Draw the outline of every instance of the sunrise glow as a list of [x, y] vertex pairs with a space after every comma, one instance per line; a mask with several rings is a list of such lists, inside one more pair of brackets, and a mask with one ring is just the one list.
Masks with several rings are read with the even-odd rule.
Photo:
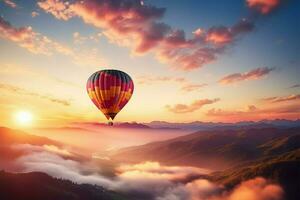
[[22, 125], [30, 125], [32, 122], [33, 117], [31, 113], [27, 111], [20, 111], [16, 113], [15, 118], [17, 124]]

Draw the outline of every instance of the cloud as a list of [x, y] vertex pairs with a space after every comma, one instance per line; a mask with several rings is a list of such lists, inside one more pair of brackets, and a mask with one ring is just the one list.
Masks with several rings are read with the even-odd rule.
[[263, 67], [261, 68], [257, 68], [252, 70], [248, 72], [242, 73], [236, 73], [228, 75], [219, 80], [219, 83], [225, 85], [232, 84], [238, 82], [249, 80], [254, 80], [262, 78], [269, 74], [269, 73], [275, 69], [276, 68]]
[[24, 95], [29, 96], [36, 97], [50, 101], [50, 102], [60, 104], [65, 106], [69, 106], [71, 104], [70, 101], [71, 100], [65, 100], [57, 98], [55, 98], [49, 95], [41, 94], [34, 92], [32, 92], [26, 89], [11, 85], [7, 84], [4, 84], [0, 83], [0, 88], [1, 90], [5, 90], [10, 92], [14, 94], [20, 95]]
[[20, 172], [29, 172], [36, 171], [43, 172], [55, 177], [60, 178], [71, 180], [78, 183], [87, 183], [100, 185], [105, 187], [109, 187], [113, 183], [108, 179], [103, 177], [98, 174], [98, 170], [101, 170], [90, 163], [86, 163], [73, 160], [70, 158], [65, 158], [61, 155], [56, 152], [50, 151], [46, 148], [39, 146], [32, 145], [26, 144], [15, 145], [14, 148], [23, 151], [24, 155], [23, 155], [15, 161], [21, 168]]
[[174, 113], [186, 113], [193, 112], [201, 108], [206, 105], [212, 104], [217, 102], [221, 99], [215, 98], [217, 99], [203, 99], [197, 100], [192, 103], [188, 105], [184, 104], [177, 104], [173, 106], [167, 105], [166, 106], [167, 110]]
[[248, 6], [249, 7], [258, 11], [262, 14], [268, 14], [272, 11], [279, 6], [282, 1], [283, 0], [248, 0], [246, 1]]
[[245, 121], [254, 120], [254, 121], [266, 119], [289, 119], [294, 120], [299, 119], [300, 110], [300, 106], [299, 101], [293, 101], [293, 104], [289, 105], [277, 105], [275, 104], [273, 105], [269, 103], [267, 104], [268, 108], [265, 104], [262, 108], [257, 107], [253, 105], [250, 105], [243, 109], [227, 110], [214, 108], [207, 111], [206, 116], [209, 117], [213, 118], [215, 120], [232, 122], [237, 121]]
[[204, 174], [208, 174], [211, 170], [197, 168], [195, 167], [191, 167], [185, 166], [187, 167], [169, 166], [162, 166], [160, 163], [156, 162], [143, 162], [145, 163], [135, 164], [130, 164], [132, 165], [126, 164], [122, 165], [118, 168], [117, 169], [117, 173], [118, 171], [120, 177], [144, 177], [142, 178], [148, 177], [148, 179], [162, 179], [160, 178], [166, 179], [170, 181], [176, 181], [183, 182], [190, 181], [190, 179], [194, 179]]
[[283, 191], [281, 187], [275, 184], [269, 183], [266, 179], [259, 177], [256, 178], [243, 182], [233, 190], [233, 192], [229, 195], [227, 199], [232, 200], [241, 200], [239, 199], [248, 200], [278, 200], [283, 199]]
[[10, 23], [6, 21], [1, 17], [0, 18], [0, 37], [6, 39], [10, 40], [16, 43], [20, 46], [35, 54], [38, 54], [51, 55], [55, 52], [61, 53], [65, 55], [69, 55], [72, 54], [72, 50], [67, 47], [62, 45], [59, 43], [53, 41], [47, 37], [42, 35], [39, 33], [33, 31], [32, 27], [23, 27], [17, 28], [13, 27]]
[[275, 97], [263, 98], [262, 100], [268, 103], [277, 103], [284, 102], [293, 101], [300, 100], [300, 94], [291, 94], [293, 95], [279, 97]]
[[99, 38], [103, 35], [101, 33], [97, 33], [89, 36], [83, 36], [78, 32], [74, 32], [73, 35], [73, 40], [75, 44], [81, 44], [87, 41], [88, 40], [90, 40], [94, 42], [99, 42]]
[[59, 54], [70, 57], [74, 63], [83, 66], [90, 66], [94, 67], [95, 66], [102, 65], [107, 62], [99, 55], [98, 49], [71, 48], [65, 45], [52, 40], [46, 36], [43, 35], [37, 32], [33, 31], [32, 27], [23, 27], [17, 28], [13, 26], [8, 22], [1, 17], [0, 18], [0, 38], [6, 39], [12, 41], [16, 43], [20, 46], [35, 54], [40, 54], [50, 56], [56, 53]]
[[11, 0], [4, 0], [3, 2], [7, 5], [12, 8], [16, 8], [17, 6], [17, 4]]
[[44, 0], [46, 1], [41, 1], [37, 3], [37, 5], [48, 13], [50, 13], [58, 19], [67, 20], [74, 16], [74, 14], [68, 9], [69, 7], [69, 2], [66, 1], [66, 2], [55, 0]]
[[38, 16], [40, 14], [38, 12], [34, 11], [30, 13], [32, 14], [31, 15], [33, 18]]
[[300, 86], [300, 84], [295, 84], [289, 87], [290, 88], [299, 88]]
[[182, 91], [189, 92], [201, 89], [206, 86], [208, 85], [206, 84], [187, 84], [181, 87], [181, 89]]
[[94, 163], [93, 160], [81, 159], [76, 159], [76, 157], [65, 155], [66, 150], [60, 147], [51, 146], [51, 148], [26, 144], [21, 144], [11, 147], [24, 153], [15, 161], [18, 166], [18, 172], [27, 172], [36, 171], [43, 172], [55, 177], [60, 178], [67, 179], [77, 183], [95, 184], [117, 192], [121, 192], [130, 198], [148, 200], [236, 200], [240, 199], [247, 200], [281, 200], [283, 194], [283, 190], [279, 185], [271, 183], [266, 179], [259, 177], [245, 181], [235, 187], [231, 190], [226, 190], [225, 186], [211, 182], [204, 177], [211, 171], [199, 168], [184, 166], [164, 166], [156, 162], [147, 162], [136, 164], [124, 164], [120, 165], [116, 168], [113, 176], [104, 176], [101, 167], [98, 163]]
[[254, 28], [254, 24], [249, 21], [245, 19], [240, 20], [238, 23], [231, 27], [227, 27], [223, 26], [215, 27], [210, 28], [207, 33], [206, 38], [207, 41], [212, 42], [216, 44], [224, 45], [224, 44], [232, 42], [236, 37], [244, 33], [246, 33], [252, 31]]
[[167, 64], [176, 69], [188, 71], [199, 68], [216, 60], [220, 54], [224, 53], [226, 48], [244, 34], [252, 31], [254, 27], [254, 23], [246, 19], [243, 19], [230, 27], [223, 26], [210, 28], [206, 32], [203, 28], [198, 28], [193, 32], [193, 36], [188, 39], [184, 31], [180, 29], [176, 29], [167, 24], [160, 21], [164, 16], [166, 9], [157, 7], [143, 3], [139, 0], [124, 0], [116, 1], [102, 0], [98, 1], [94, 0], [78, 1], [71, 3], [65, 3], [59, 0], [48, 0], [37, 3], [45, 12], [50, 13], [58, 19], [67, 20], [75, 16], [82, 18], [85, 23], [90, 24], [96, 27], [103, 29], [103, 35], [107, 37], [110, 42], [131, 48], [134, 54], [144, 54], [148, 52], [154, 52], [156, 58], [162, 62]]
[[141, 76], [137, 78], [139, 84], [148, 85], [152, 84], [165, 83], [176, 83], [180, 86], [180, 90], [184, 92], [190, 92], [199, 90], [208, 85], [204, 83], [200, 84], [197, 84], [193, 83], [187, 79], [183, 77], [179, 77], [163, 76]]
[[154, 84], [162, 82], [186, 82], [188, 81], [184, 78], [177, 78], [169, 76], [141, 76], [139, 77], [138, 78], [138, 83], [141, 84]]

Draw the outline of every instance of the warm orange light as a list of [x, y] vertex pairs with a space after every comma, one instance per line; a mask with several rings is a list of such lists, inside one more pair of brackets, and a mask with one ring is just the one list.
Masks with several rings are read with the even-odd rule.
[[31, 113], [27, 111], [19, 111], [18, 113], [17, 111], [15, 118], [17, 123], [21, 125], [28, 125], [32, 123], [32, 120], [33, 118]]

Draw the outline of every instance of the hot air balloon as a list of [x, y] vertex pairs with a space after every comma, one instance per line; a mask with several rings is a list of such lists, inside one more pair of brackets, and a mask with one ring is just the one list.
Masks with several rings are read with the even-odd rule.
[[[89, 96], [92, 101], [101, 112], [106, 116], [107, 120], [113, 120], [120, 111], [128, 102], [133, 94], [134, 86], [133, 82], [131, 78], [127, 73], [118, 70], [108, 69], [98, 71], [92, 74], [89, 78], [87, 82], [87, 91]], [[114, 123], [110, 122], [108, 123], [111, 125]]]

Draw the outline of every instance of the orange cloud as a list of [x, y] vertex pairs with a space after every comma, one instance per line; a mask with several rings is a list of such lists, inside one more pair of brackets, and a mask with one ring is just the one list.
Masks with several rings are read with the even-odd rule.
[[167, 105], [166, 104], [166, 108], [171, 112], [176, 113], [186, 113], [193, 112], [201, 108], [206, 105], [215, 103], [219, 101], [221, 99], [215, 98], [217, 99], [203, 99], [197, 100], [192, 103], [188, 105], [184, 104], [177, 104], [173, 106]]
[[34, 10], [31, 14], [31, 15], [33, 18], [39, 15], [39, 13], [35, 11]]
[[11, 0], [4, 0], [3, 2], [7, 5], [11, 7], [12, 8], [16, 8], [17, 6], [17, 4]]
[[273, 68], [264, 67], [262, 68], [257, 68], [248, 72], [244, 73], [236, 73], [228, 75], [219, 80], [219, 83], [225, 85], [226, 85], [242, 81], [249, 80], [254, 80], [259, 79], [266, 76], [268, 74], [275, 69]]
[[128, 165], [122, 165], [117, 168], [118, 176], [122, 177], [123, 178], [137, 178], [146, 179], [144, 178], [153, 179], [163, 179], [171, 181], [183, 181], [187, 180], [191, 177], [196, 177], [210, 172], [210, 170], [198, 168], [197, 167], [181, 166], [164, 166], [157, 162], [148, 162], [150, 161], [142, 163], [132, 165], [126, 164]]
[[281, 0], [247, 0], [247, 3], [248, 7], [258, 10], [259, 12], [263, 14], [267, 14], [274, 10], [274, 9], [278, 7], [281, 2]]
[[284, 102], [291, 101], [300, 100], [300, 94], [297, 95], [293, 94], [292, 95], [280, 97], [272, 97], [261, 99], [264, 101], [270, 103], [275, 103]]
[[278, 185], [270, 183], [265, 179], [260, 177], [258, 177], [253, 179], [246, 181], [242, 183], [234, 189], [232, 193], [225, 199], [232, 200], [242, 200], [240, 199], [247, 200], [279, 200], [283, 199], [283, 195], [284, 193], [281, 187]]

